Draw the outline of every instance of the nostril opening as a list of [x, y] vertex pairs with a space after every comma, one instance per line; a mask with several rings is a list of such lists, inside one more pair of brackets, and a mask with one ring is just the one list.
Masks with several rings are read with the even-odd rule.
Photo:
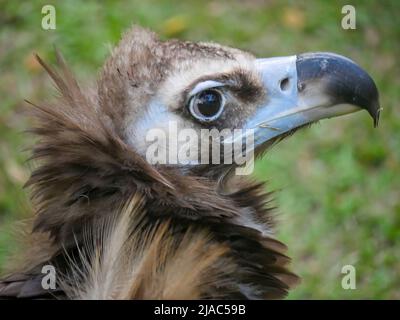
[[290, 80], [288, 77], [283, 79], [280, 82], [280, 89], [283, 91], [287, 91], [289, 88]]

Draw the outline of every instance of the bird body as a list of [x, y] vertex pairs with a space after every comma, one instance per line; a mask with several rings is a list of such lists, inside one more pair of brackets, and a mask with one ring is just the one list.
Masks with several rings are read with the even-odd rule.
[[[27, 235], [27, 250], [11, 273], [0, 281], [0, 297], [11, 298], [112, 299], [257, 299], [283, 298], [299, 278], [287, 269], [289, 259], [285, 254], [286, 246], [273, 236], [274, 219], [270, 193], [265, 191], [264, 185], [247, 177], [232, 174], [236, 164], [220, 162], [216, 164], [153, 164], [145, 157], [150, 144], [145, 138], [147, 130], [158, 128], [168, 132], [168, 123], [175, 122], [178, 131], [189, 128], [200, 134], [202, 129], [249, 128], [256, 122], [255, 141], [256, 156], [298, 128], [322, 118], [356, 110], [344, 106], [348, 99], [358, 102], [361, 98], [347, 87], [337, 88], [327, 75], [330, 67], [334, 68], [355, 63], [330, 55], [260, 61], [249, 53], [211, 43], [195, 43], [176, 40], [160, 41], [154, 33], [135, 26], [126, 34], [106, 62], [94, 89], [85, 90], [80, 87], [61, 56], [57, 54], [58, 70], [51, 68], [38, 58], [57, 86], [61, 97], [53, 104], [32, 106], [36, 126], [30, 131], [39, 137], [32, 156], [39, 163], [27, 183], [31, 190], [35, 215], [31, 234]], [[360, 75], [359, 88], [374, 88], [357, 107], [365, 107], [376, 120], [379, 114], [376, 87], [358, 68], [351, 71]], [[323, 111], [305, 108], [307, 95], [312, 93], [314, 104], [319, 98], [312, 89], [314, 79], [326, 85], [322, 95], [324, 99]], [[44, 289], [42, 267], [52, 265], [57, 273], [57, 289]], [[280, 113], [266, 121], [277, 107], [281, 108]], [[324, 59], [328, 67], [321, 68], [320, 61]], [[341, 106], [333, 112], [328, 105]], [[308, 67], [300, 72], [299, 63]], [[295, 102], [300, 111], [292, 111]], [[274, 77], [285, 77], [273, 82]]]

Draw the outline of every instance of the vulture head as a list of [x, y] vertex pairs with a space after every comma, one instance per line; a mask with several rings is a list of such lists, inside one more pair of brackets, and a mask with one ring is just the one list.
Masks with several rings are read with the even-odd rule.
[[[198, 43], [175, 41], [162, 42], [152, 33], [135, 30], [126, 36], [104, 67], [99, 85], [99, 98], [104, 109], [109, 110], [109, 115], [126, 143], [150, 163], [182, 166], [182, 171], [199, 172], [203, 175], [218, 177], [230, 167], [239, 164], [233, 160], [230, 165], [228, 157], [233, 158], [227, 149], [237, 142], [242, 142], [247, 153], [254, 152], [259, 154], [272, 144], [302, 127], [322, 119], [366, 109], [373, 118], [376, 126], [379, 116], [378, 92], [374, 83], [367, 73], [349, 59], [332, 53], [309, 53], [286, 57], [258, 59], [250, 53], [212, 43]], [[223, 138], [217, 144], [211, 130], [216, 130]], [[198, 141], [189, 140], [191, 133], [198, 137]], [[252, 134], [251, 145], [245, 143]], [[218, 153], [220, 157], [211, 159]]]
[[[284, 297], [299, 278], [287, 269], [289, 259], [285, 254], [285, 246], [273, 236], [273, 209], [269, 206], [270, 194], [261, 183], [256, 182], [238, 170], [244, 166], [233, 156], [239, 144], [239, 153], [246, 161], [266, 151], [272, 145], [303, 127], [321, 120], [365, 109], [377, 125], [380, 111], [377, 88], [368, 74], [350, 59], [331, 53], [309, 53], [277, 58], [256, 58], [250, 53], [212, 43], [196, 43], [177, 40], [162, 41], [153, 33], [137, 27], [126, 33], [105, 64], [95, 85], [82, 90], [66, 65], [61, 55], [57, 53], [58, 69], [53, 69], [38, 58], [55, 83], [60, 93], [59, 99], [51, 104], [38, 104], [31, 102], [36, 124], [31, 131], [39, 137], [32, 154], [38, 164], [27, 183], [31, 190], [33, 207], [35, 212], [31, 234], [27, 237], [28, 249], [10, 273], [0, 281], [0, 297], [90, 299], [181, 299], [214, 298], [264, 299]], [[43, 266], [53, 267], [57, 275], [55, 287], [44, 286]], [[224, 133], [216, 139], [210, 132]]]

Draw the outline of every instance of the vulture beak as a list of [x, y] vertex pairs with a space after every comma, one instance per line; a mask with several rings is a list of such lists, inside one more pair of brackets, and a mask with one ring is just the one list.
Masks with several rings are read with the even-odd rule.
[[379, 97], [376, 85], [369, 75], [360, 67], [348, 58], [333, 53], [306, 53], [301, 55], [256, 60], [256, 68], [260, 72], [267, 94], [267, 99], [247, 122], [245, 127], [254, 129], [255, 147], [278, 136], [304, 125], [315, 122], [321, 119], [335, 117], [363, 109], [367, 110], [374, 120], [374, 125], [377, 126], [380, 112]]

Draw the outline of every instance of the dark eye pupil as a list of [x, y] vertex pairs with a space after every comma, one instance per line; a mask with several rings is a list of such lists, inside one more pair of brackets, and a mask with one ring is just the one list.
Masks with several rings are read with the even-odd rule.
[[221, 107], [221, 97], [219, 93], [215, 91], [211, 90], [205, 90], [204, 92], [200, 93], [200, 94], [197, 99], [196, 105], [197, 109], [200, 114], [201, 115], [205, 117], [211, 117], [217, 114], [219, 111]]

